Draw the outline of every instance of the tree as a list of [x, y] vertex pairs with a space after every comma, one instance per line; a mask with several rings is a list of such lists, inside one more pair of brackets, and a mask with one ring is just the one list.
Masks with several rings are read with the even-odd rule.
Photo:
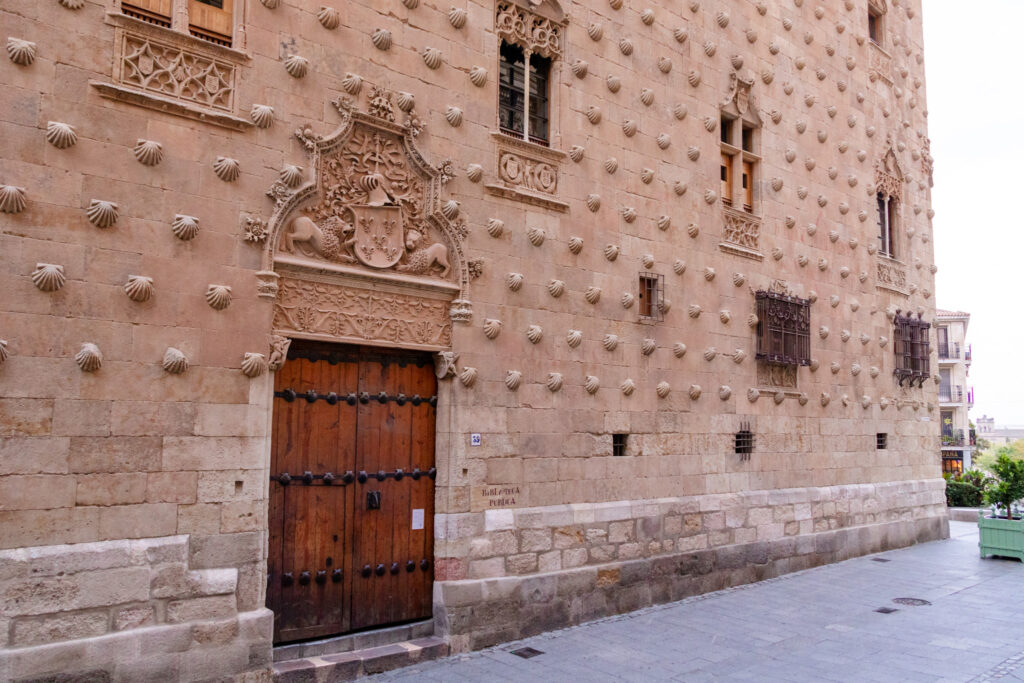
[[999, 455], [993, 467], [993, 471], [996, 477], [996, 481], [990, 485], [985, 495], [986, 503], [999, 505], [1006, 510], [1006, 517], [1011, 519], [1011, 508], [1012, 504], [1024, 497], [1024, 460], [1013, 459], [1007, 453]]
[[1018, 440], [1006, 445], [1000, 446], [993, 451], [989, 450], [981, 454], [974, 458], [974, 465], [989, 471], [994, 471], [994, 467], [997, 460], [1000, 456], [1005, 455], [1014, 460], [1024, 460], [1024, 440]]

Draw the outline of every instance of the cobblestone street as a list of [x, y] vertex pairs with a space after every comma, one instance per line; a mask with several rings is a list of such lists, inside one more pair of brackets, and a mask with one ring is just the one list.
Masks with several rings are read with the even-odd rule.
[[[976, 524], [951, 521], [951, 539], [860, 558], [546, 634], [491, 649], [407, 668], [385, 675], [387, 680], [427, 681], [641, 681], [664, 680], [693, 681], [723, 680], [766, 681], [1024, 681], [1024, 565], [1016, 560], [978, 559]], [[509, 651], [528, 647], [543, 653], [524, 660]], [[896, 603], [898, 598], [918, 598], [932, 604], [916, 606]], [[895, 612], [881, 613], [878, 608], [893, 608]]]

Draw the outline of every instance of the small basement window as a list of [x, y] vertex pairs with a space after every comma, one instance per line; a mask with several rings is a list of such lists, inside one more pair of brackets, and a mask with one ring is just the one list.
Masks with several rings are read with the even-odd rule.
[[876, 450], [883, 450], [887, 449], [887, 433], [876, 433]]
[[628, 436], [628, 433], [612, 433], [612, 455], [616, 457], [625, 456]]
[[742, 423], [740, 430], [736, 432], [734, 439], [734, 445], [735, 453], [741, 455], [743, 460], [748, 460], [754, 449], [754, 435], [750, 428], [749, 423]]

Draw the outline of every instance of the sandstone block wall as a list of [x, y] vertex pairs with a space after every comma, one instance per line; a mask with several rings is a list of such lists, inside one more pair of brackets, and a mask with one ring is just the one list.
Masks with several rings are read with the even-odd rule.
[[[227, 50], [122, 17], [117, 2], [11, 0], [0, 9], [10, 57], [0, 63], [0, 292], [0, 340], [0, 537], [3, 591], [39, 580], [36, 606], [0, 616], [1, 659], [9, 677], [36, 675], [39, 648], [54, 647], [126, 679], [116, 652], [143, 647], [150, 633], [177, 633], [164, 663], [182, 679], [198, 677], [190, 647], [223, 648], [225, 671], [265, 671], [264, 584], [272, 376], [242, 374], [245, 353], [258, 370], [270, 357], [281, 232], [265, 237], [279, 212], [282, 170], [295, 165], [309, 183], [317, 166], [295, 131], [327, 136], [340, 125], [339, 97], [366, 114], [374, 89], [414, 95], [421, 131], [415, 143], [431, 165], [450, 157], [456, 176], [442, 188], [464, 221], [463, 253], [474, 267], [450, 326], [456, 373], [438, 388], [436, 568], [438, 626], [475, 646], [511, 634], [455, 616], [451, 586], [558, 573], [587, 595], [605, 565], [653, 567], [689, 552], [706, 559], [762, 542], [778, 550], [770, 570], [742, 569], [617, 603], [597, 598], [554, 624], [942, 534], [944, 514], [933, 498], [938, 477], [936, 387], [906, 388], [895, 382], [890, 313], [897, 309], [934, 318], [929, 149], [919, 0], [871, 1], [885, 10], [880, 48], [866, 39], [868, 2], [567, 2], [522, 9], [566, 17], [552, 71], [550, 150], [512, 144], [497, 134], [498, 17], [505, 3], [458, 0], [466, 22], [452, 21], [448, 5], [396, 0], [342, 2], [333, 29], [316, 17], [322, 3], [238, 1], [234, 47]], [[781, 388], [754, 361], [753, 290], [775, 286], [812, 300], [812, 363]], [[738, 217], [721, 206], [718, 117], [737, 103], [736, 74], [759, 117], [753, 216]], [[224, 69], [198, 89], [142, 84], [122, 67], [146, 40]], [[643, 270], [665, 277], [666, 319], [652, 324], [622, 303]], [[874, 192], [879, 183], [900, 196], [896, 259], [877, 255]], [[87, 587], [115, 576], [131, 578], [123, 589], [48, 598], [55, 584]], [[524, 182], [499, 163], [507, 152], [525, 166], [548, 165], [556, 176]], [[818, 533], [840, 544], [807, 560], [793, 548]], [[735, 454], [733, 435], [748, 423], [757, 443], [749, 460]], [[80, 545], [122, 558], [79, 570]], [[132, 275], [152, 279], [152, 297], [131, 299], [125, 289]], [[485, 487], [518, 487], [515, 501], [492, 508]], [[169, 347], [188, 359], [181, 375], [163, 369]], [[43, 564], [74, 569], [64, 578], [32, 577]], [[612, 433], [629, 433], [625, 457], [612, 456]], [[165, 562], [137, 549], [166, 546], [177, 554]], [[40, 288], [39, 263], [63, 267]], [[218, 156], [237, 161], [237, 177], [228, 180]], [[435, 297], [458, 287], [436, 274]], [[372, 35], [389, 31], [390, 48], [379, 49]], [[886, 451], [873, 447], [878, 432], [890, 435]], [[210, 639], [195, 633], [235, 622]], [[116, 204], [116, 221], [103, 222], [107, 204]], [[61, 130], [52, 121], [74, 127], [74, 145]], [[362, 269], [371, 289], [380, 272]]]

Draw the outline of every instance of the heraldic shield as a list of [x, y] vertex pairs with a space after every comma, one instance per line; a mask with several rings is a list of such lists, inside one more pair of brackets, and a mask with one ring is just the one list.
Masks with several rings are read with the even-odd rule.
[[353, 213], [354, 239], [354, 252], [359, 261], [367, 266], [380, 269], [389, 268], [397, 264], [405, 252], [405, 239], [400, 206], [384, 206], [354, 205], [347, 208]]

